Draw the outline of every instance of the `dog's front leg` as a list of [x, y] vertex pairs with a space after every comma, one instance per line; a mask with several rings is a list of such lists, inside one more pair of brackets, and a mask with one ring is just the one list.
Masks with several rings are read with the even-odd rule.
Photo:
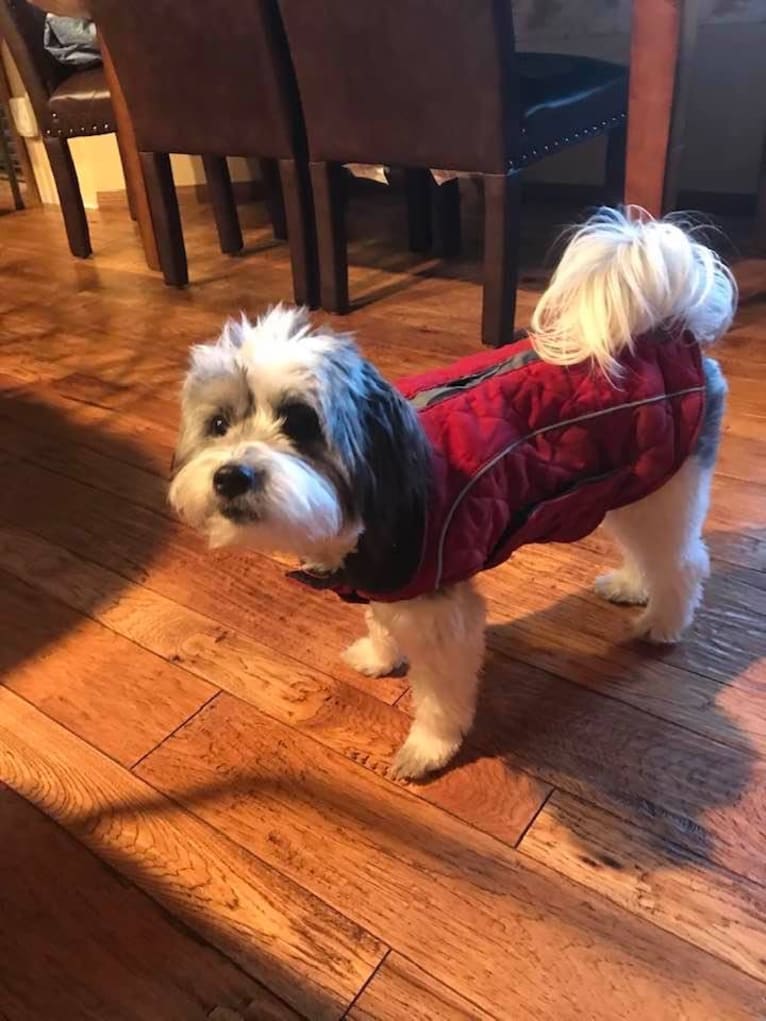
[[435, 595], [403, 603], [373, 604], [372, 613], [394, 637], [410, 663], [410, 678], [415, 708], [415, 717], [408, 736], [394, 762], [393, 775], [398, 778], [415, 779], [445, 766], [457, 752], [473, 721], [478, 681], [484, 650], [485, 609], [483, 600], [467, 581]]
[[372, 606], [366, 609], [365, 618], [369, 633], [351, 644], [344, 652], [342, 657], [347, 664], [360, 673], [372, 677], [382, 677], [392, 673], [404, 664], [404, 658], [397, 641], [382, 621], [378, 619]]

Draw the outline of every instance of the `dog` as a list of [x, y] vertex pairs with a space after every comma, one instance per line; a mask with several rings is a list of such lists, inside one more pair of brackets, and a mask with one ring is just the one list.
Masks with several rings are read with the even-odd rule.
[[635, 631], [652, 642], [675, 643], [691, 623], [710, 564], [702, 538], [727, 386], [717, 364], [700, 350], [724, 335], [732, 320], [738, 295], [732, 275], [714, 253], [673, 220], [655, 220], [630, 207], [622, 211], [603, 209], [574, 231], [533, 316], [530, 333], [501, 349], [483, 352], [392, 386], [364, 359], [350, 335], [311, 325], [306, 311], [278, 306], [256, 321], [228, 321], [216, 343], [194, 346], [182, 396], [182, 418], [169, 501], [181, 518], [207, 535], [211, 546], [243, 546], [290, 554], [302, 563], [296, 580], [366, 603], [367, 633], [344, 652], [346, 662], [368, 676], [383, 676], [408, 663], [415, 707], [414, 722], [393, 766], [394, 777], [415, 780], [450, 763], [472, 724], [484, 648], [485, 610], [472, 578], [528, 542], [575, 541], [604, 521], [623, 551], [622, 566], [596, 580], [596, 591], [611, 602], [645, 605]]

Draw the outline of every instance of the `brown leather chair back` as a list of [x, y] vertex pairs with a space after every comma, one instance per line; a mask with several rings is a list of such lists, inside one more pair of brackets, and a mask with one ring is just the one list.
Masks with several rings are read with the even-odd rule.
[[51, 93], [68, 75], [67, 69], [48, 54], [44, 48], [45, 11], [23, 0], [0, 0], [0, 39], [5, 39], [33, 106], [36, 117], [43, 128], [49, 121], [48, 99]]
[[280, 6], [297, 77], [309, 141], [310, 158], [315, 161], [372, 162], [496, 173], [505, 172], [519, 132], [518, 88], [514, 71], [514, 39], [511, 0], [282, 0]]
[[94, 19], [108, 46], [132, 117], [139, 149], [151, 152], [220, 155], [253, 155], [278, 158], [291, 157], [302, 140], [302, 123], [297, 111], [297, 95], [275, 0], [143, 0], [139, 3], [126, 0], [93, 0], [91, 7]]

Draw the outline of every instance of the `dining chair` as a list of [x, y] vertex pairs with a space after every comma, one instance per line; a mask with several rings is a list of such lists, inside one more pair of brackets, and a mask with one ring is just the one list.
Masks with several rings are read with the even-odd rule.
[[69, 142], [74, 137], [99, 135], [115, 131], [112, 106], [102, 67], [98, 66], [74, 71], [58, 62], [45, 51], [43, 43], [45, 12], [24, 0], [0, 0], [0, 38], [5, 40], [24, 84], [36, 117], [58, 194], [70, 250], [76, 257], [87, 258], [92, 251], [87, 220]]
[[290, 61], [275, 0], [143, 0], [139, 5], [117, 0], [92, 0], [93, 18], [109, 49], [133, 123], [145, 179], [163, 275], [167, 283], [181, 287], [188, 282], [188, 268], [179, 209], [170, 164], [170, 153], [201, 155], [223, 250], [233, 252], [242, 247], [242, 238], [225, 156], [257, 157], [280, 181], [284, 206], [284, 227], [275, 219], [276, 234], [287, 232], [296, 302], [315, 306], [317, 294], [314, 226], [304, 128]]
[[482, 337], [486, 344], [499, 345], [509, 340], [513, 327], [518, 266], [521, 175], [528, 166], [568, 146], [608, 133], [607, 169], [611, 194], [620, 194], [624, 166], [628, 71], [623, 66], [587, 57], [516, 51], [511, 0], [324, 0], [318, 4], [300, 0], [278, 0], [296, 74], [306, 125], [317, 228], [321, 304], [327, 311], [344, 312], [348, 309], [348, 277], [345, 226], [340, 198], [340, 165], [351, 162], [457, 171], [481, 175], [485, 199]]

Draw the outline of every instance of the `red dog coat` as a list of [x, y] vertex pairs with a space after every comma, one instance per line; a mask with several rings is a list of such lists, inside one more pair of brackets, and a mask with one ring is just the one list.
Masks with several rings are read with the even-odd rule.
[[352, 592], [343, 586], [342, 573], [320, 577], [297, 572], [296, 577], [316, 587], [328, 587], [352, 601], [401, 601], [434, 592], [501, 563], [526, 543], [576, 541], [594, 531], [608, 511], [635, 502], [662, 486], [693, 451], [701, 425], [704, 405], [704, 376], [699, 346], [690, 334], [642, 336], [619, 360], [624, 373], [616, 385], [587, 362], [568, 367], [549, 364], [539, 358], [526, 338], [504, 347], [463, 358], [453, 364], [398, 381], [397, 387], [416, 409], [432, 449], [433, 474], [420, 564], [408, 582], [395, 592]]

